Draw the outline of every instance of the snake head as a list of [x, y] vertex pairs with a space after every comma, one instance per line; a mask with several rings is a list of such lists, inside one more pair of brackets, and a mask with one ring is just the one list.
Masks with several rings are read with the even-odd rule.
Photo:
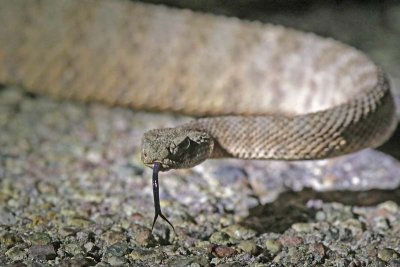
[[202, 162], [210, 156], [213, 150], [214, 142], [208, 133], [203, 131], [198, 130], [174, 128], [167, 128], [163, 129], [159, 129], [151, 130], [145, 133], [142, 140], [142, 153], [141, 157], [144, 164], [152, 168], [155, 162], [162, 164], [160, 170], [165, 171], [171, 169], [186, 168], [190, 168]]

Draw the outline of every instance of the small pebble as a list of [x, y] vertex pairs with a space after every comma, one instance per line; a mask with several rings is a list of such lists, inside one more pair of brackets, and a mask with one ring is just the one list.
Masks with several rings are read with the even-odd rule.
[[149, 228], [138, 225], [133, 225], [131, 229], [132, 234], [129, 242], [137, 246], [143, 247], [147, 247], [152, 246], [157, 244], [151, 231]]
[[60, 264], [60, 266], [65, 267], [84, 267], [95, 266], [99, 267], [100, 265], [96, 265], [96, 263], [96, 262], [93, 258], [89, 257], [85, 257], [79, 256], [80, 257], [75, 257], [63, 260]]
[[293, 247], [298, 246], [304, 243], [304, 239], [302, 237], [294, 236], [282, 236], [279, 240], [283, 246], [289, 247]]
[[236, 239], [243, 240], [249, 239], [255, 236], [256, 235], [256, 231], [253, 230], [237, 224], [233, 224], [235, 225], [232, 225], [223, 229], [223, 231], [229, 235], [231, 237]]
[[290, 247], [288, 250], [288, 255], [287, 253], [290, 262], [294, 264], [298, 263], [301, 259], [303, 256], [303, 254], [295, 247]]
[[84, 255], [84, 252], [82, 248], [79, 244], [75, 243], [68, 243], [70, 244], [66, 244], [65, 247], [64, 246], [66, 252], [70, 254], [75, 256], [80, 255]]
[[216, 256], [220, 258], [229, 258], [236, 254], [238, 252], [234, 249], [223, 245], [212, 245], [210, 248], [211, 253]]
[[207, 257], [201, 256], [182, 256], [178, 257], [172, 257], [168, 260], [166, 261], [166, 265], [169, 266], [184, 267], [188, 266], [189, 267], [196, 267], [209, 266], [209, 261]]
[[4, 233], [4, 234], [0, 236], [0, 243], [8, 248], [13, 246], [19, 243], [23, 242], [21, 237], [19, 235], [12, 233]]
[[380, 216], [378, 216], [373, 218], [376, 228], [384, 230], [388, 230], [390, 227], [389, 221], [388, 221], [386, 217]]
[[389, 266], [392, 267], [400, 267], [400, 260], [398, 259], [393, 259], [389, 261]]
[[313, 226], [311, 224], [307, 223], [296, 223], [292, 225], [292, 227], [296, 232], [300, 232], [307, 233], [312, 231], [313, 230]]
[[90, 242], [87, 242], [89, 243], [84, 244], [84, 249], [85, 247], [86, 252], [90, 252], [94, 247], [94, 243]]
[[29, 251], [31, 256], [36, 258], [41, 259], [51, 260], [55, 258], [56, 257], [56, 253], [53, 246], [51, 245], [35, 245], [31, 247], [30, 247]]
[[133, 260], [147, 261], [151, 259], [162, 259], [163, 257], [163, 253], [157, 250], [150, 249], [134, 248], [129, 255], [129, 257]]
[[267, 241], [266, 239], [265, 245], [266, 249], [272, 253], [272, 254], [276, 254], [282, 250], [282, 244], [279, 240], [269, 239]]
[[399, 207], [396, 202], [392, 201], [387, 201], [382, 203], [377, 206], [378, 209], [384, 209], [392, 213], [395, 213], [399, 211]]
[[92, 221], [86, 218], [81, 217], [77, 217], [75, 218], [71, 218], [68, 220], [68, 224], [70, 227], [83, 228], [87, 228], [90, 224], [94, 223]]
[[120, 232], [111, 230], [106, 232], [100, 237], [109, 245], [111, 245], [118, 242], [122, 241], [126, 241], [127, 238], [126, 235]]
[[258, 247], [257, 246], [254, 241], [244, 240], [239, 243], [238, 248], [239, 248], [245, 252], [250, 254], [253, 255], [257, 255], [259, 251]]
[[363, 223], [356, 219], [348, 219], [342, 222], [341, 222], [340, 226], [345, 228], [349, 229], [354, 236], [358, 236], [362, 234], [363, 232], [363, 227], [364, 229]]
[[24, 259], [27, 254], [25, 250], [21, 248], [14, 246], [16, 247], [13, 247], [7, 251], [6, 251], [5, 255], [11, 259], [13, 261], [20, 261]]
[[107, 252], [105, 253], [112, 254], [114, 256], [123, 256], [127, 250], [128, 249], [128, 245], [124, 242], [119, 242], [115, 243], [107, 248]]
[[392, 249], [386, 248], [378, 251], [378, 258], [386, 262], [388, 262], [393, 259], [399, 259], [399, 253], [398, 253]]
[[214, 232], [209, 239], [210, 242], [216, 244], [226, 245], [226, 244], [230, 243], [230, 237], [227, 233], [223, 232]]
[[51, 238], [47, 233], [37, 232], [28, 236], [26, 239], [30, 244], [35, 245], [47, 245], [51, 243]]
[[127, 261], [124, 257], [120, 256], [111, 256], [105, 259], [107, 263], [108, 262], [111, 266], [125, 266], [127, 262]]
[[321, 243], [312, 243], [311, 245], [310, 243], [309, 249], [311, 253], [317, 256], [317, 258], [321, 258], [325, 256], [325, 248], [323, 244]]
[[326, 213], [322, 211], [318, 211], [315, 216], [316, 220], [321, 221], [327, 220], [326, 219]]

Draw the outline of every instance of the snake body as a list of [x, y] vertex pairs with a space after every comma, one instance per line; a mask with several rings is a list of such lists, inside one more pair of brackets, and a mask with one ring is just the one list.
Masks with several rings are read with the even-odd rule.
[[0, 77], [2, 83], [22, 85], [26, 90], [58, 97], [83, 101], [98, 101], [112, 105], [120, 105], [139, 109], [176, 112], [203, 118], [175, 128], [151, 130], [144, 135], [142, 157], [145, 164], [161, 163], [161, 170], [191, 167], [208, 158], [229, 157], [248, 159], [279, 159], [290, 160], [317, 159], [337, 156], [382, 144], [392, 133], [396, 124], [395, 109], [387, 78], [381, 69], [360, 51], [334, 40], [278, 26], [157, 6], [125, 1], [93, 0], [2, 0], [0, 6]]

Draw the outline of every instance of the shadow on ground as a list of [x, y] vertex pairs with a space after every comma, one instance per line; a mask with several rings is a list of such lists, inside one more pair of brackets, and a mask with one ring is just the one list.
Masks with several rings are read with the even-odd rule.
[[382, 190], [376, 189], [365, 191], [340, 191], [318, 192], [306, 187], [303, 191], [297, 192], [290, 191], [280, 194], [279, 198], [272, 203], [267, 204], [254, 207], [249, 212], [249, 216], [242, 221], [241, 224], [256, 231], [258, 234], [270, 232], [282, 233], [289, 228], [292, 224], [302, 222], [307, 222], [315, 220], [315, 215], [318, 210], [308, 206], [311, 201], [333, 202], [340, 203], [344, 205], [355, 206], [373, 206], [386, 201], [393, 201], [400, 206], [400, 188], [392, 190]]
[[391, 138], [382, 145], [379, 147], [377, 149], [385, 153], [390, 155], [398, 160], [400, 160], [400, 124], [398, 124], [396, 129], [394, 133], [392, 134]]

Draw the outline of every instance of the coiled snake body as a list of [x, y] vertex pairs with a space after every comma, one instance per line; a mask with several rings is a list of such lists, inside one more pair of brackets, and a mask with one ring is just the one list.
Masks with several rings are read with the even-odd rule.
[[334, 40], [277, 26], [174, 9], [125, 1], [89, 0], [1, 0], [0, 11], [0, 77], [1, 83], [20, 84], [29, 91], [84, 101], [95, 101], [141, 109], [177, 112], [204, 117], [176, 128], [151, 130], [144, 135], [142, 157], [144, 163], [151, 166], [157, 161], [161, 170], [192, 167], [208, 158], [229, 157], [248, 159], [281, 159], [288, 160], [317, 159], [336, 156], [380, 145], [391, 135], [396, 124], [394, 104], [385, 75], [369, 58], [355, 49]]
[[145, 163], [161, 162], [164, 169], [190, 167], [210, 157], [234, 157], [248, 159], [282, 159], [289, 160], [325, 158], [352, 152], [360, 149], [379, 145], [390, 136], [395, 124], [394, 105], [384, 73], [362, 53], [336, 41], [276, 26], [227, 18], [123, 1], [80, 1], [52, 0], [30, 1], [25, 0], [9, 1], [3, 0], [0, 9], [0, 82], [21, 84], [28, 90], [72, 99], [101, 101], [113, 105], [124, 105], [139, 109], [165, 110], [200, 116], [212, 115], [221, 117], [207, 117], [174, 129], [149, 131], [144, 137], [143, 158]]

